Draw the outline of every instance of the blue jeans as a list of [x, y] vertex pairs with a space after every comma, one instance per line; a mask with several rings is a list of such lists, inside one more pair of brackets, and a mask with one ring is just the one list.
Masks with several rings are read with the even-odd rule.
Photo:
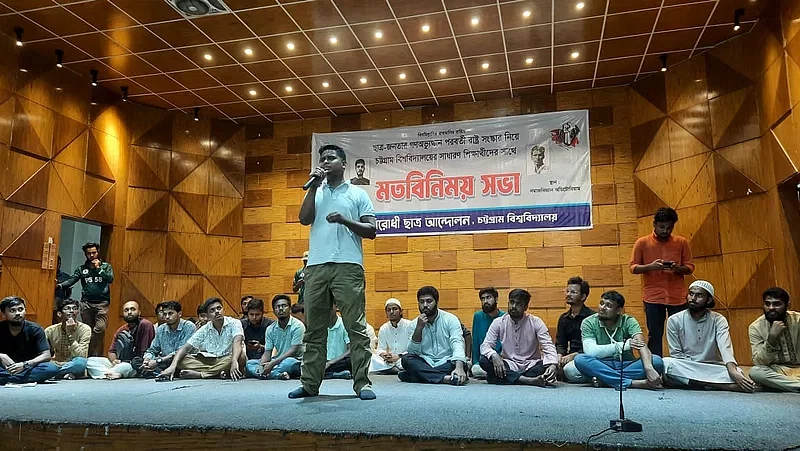
[[85, 376], [87, 364], [87, 358], [81, 357], [75, 357], [70, 361], [65, 363], [60, 367], [56, 375], [59, 379], [67, 374], [71, 374], [76, 376], [80, 378]]
[[[290, 377], [300, 377], [301, 361], [293, 357], [287, 357], [274, 367], [266, 378], [267, 379], [278, 379], [279, 375], [284, 372], [288, 373]], [[246, 362], [246, 374], [248, 377], [261, 378], [261, 374], [260, 359], [251, 359]]]
[[[622, 385], [623, 389], [627, 389], [631, 384], [633, 380], [643, 380], [647, 378], [642, 360], [625, 361], [621, 363], [619, 359], [613, 358], [605, 358], [601, 359], [585, 354], [579, 354], [574, 360], [575, 366], [580, 373], [589, 378], [596, 377], [605, 384], [614, 388], [620, 391], [620, 371], [622, 371]], [[662, 359], [658, 355], [653, 355], [653, 367], [659, 374], [663, 374], [664, 368]]]
[[7, 383], [13, 383], [18, 384], [34, 382], [38, 383], [43, 382], [55, 376], [59, 369], [56, 365], [51, 362], [44, 362], [23, 371], [12, 376], [5, 368], [0, 368], [0, 385], [4, 385]]

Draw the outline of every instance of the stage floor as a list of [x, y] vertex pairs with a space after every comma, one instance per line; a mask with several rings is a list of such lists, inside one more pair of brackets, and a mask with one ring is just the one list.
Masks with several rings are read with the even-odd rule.
[[[618, 393], [612, 389], [598, 389], [581, 386], [562, 386], [547, 389], [532, 387], [492, 386], [478, 380], [461, 387], [400, 383], [395, 376], [372, 376], [377, 401], [360, 401], [352, 392], [351, 381], [339, 380], [324, 381], [320, 396], [301, 400], [288, 400], [287, 393], [298, 386], [298, 381], [176, 381], [160, 383], [149, 380], [94, 381], [86, 380], [41, 384], [34, 388], [0, 388], [0, 419], [4, 422], [30, 422], [56, 424], [141, 426], [159, 428], [305, 431], [326, 434], [355, 434], [435, 439], [482, 440], [580, 446], [591, 435], [608, 427], [608, 420], [618, 415]], [[800, 446], [800, 429], [796, 426], [800, 413], [800, 396], [795, 394], [761, 393], [749, 395], [736, 393], [672, 390], [649, 391], [631, 390], [624, 393], [627, 417], [644, 424], [643, 433], [608, 433], [591, 441], [591, 445], [681, 449], [733, 449], [780, 450]]]

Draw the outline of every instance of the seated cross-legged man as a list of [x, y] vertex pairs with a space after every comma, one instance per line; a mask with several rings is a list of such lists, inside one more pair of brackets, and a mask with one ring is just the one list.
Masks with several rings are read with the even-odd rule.
[[278, 320], [267, 327], [265, 334], [265, 349], [259, 360], [248, 360], [246, 366], [248, 377], [259, 377], [263, 379], [278, 379], [287, 380], [293, 377], [299, 377], [301, 372], [301, 362], [303, 351], [303, 335], [305, 331], [305, 324], [290, 315], [290, 298], [285, 295], [276, 295], [272, 300], [272, 308]]
[[762, 296], [764, 314], [751, 323], [749, 327], [749, 337], [752, 353], [753, 366], [749, 374], [752, 380], [763, 387], [775, 390], [789, 392], [800, 392], [800, 312], [788, 310], [790, 305], [790, 296], [783, 288], [775, 287], [765, 291]]
[[193, 334], [187, 342], [178, 350], [169, 367], [161, 372], [158, 380], [171, 379], [177, 374], [181, 378], [187, 379], [212, 378], [219, 377], [223, 379], [230, 378], [236, 381], [243, 377], [242, 371], [245, 367], [246, 359], [243, 342], [244, 335], [241, 320], [224, 315], [223, 301], [215, 296], [204, 301], [204, 309], [210, 321]]
[[337, 313], [335, 306], [331, 309], [329, 325], [327, 331], [327, 350], [325, 367], [324, 372], [324, 378], [344, 379], [348, 379], [352, 377], [351, 369], [350, 346], [350, 339], [341, 318]]
[[243, 328], [247, 359], [259, 361], [264, 352], [265, 336], [268, 326], [272, 324], [273, 320], [266, 317], [264, 313], [264, 301], [259, 298], [252, 298], [248, 303], [246, 307], [246, 317], [241, 320]]
[[565, 291], [565, 299], [570, 309], [559, 316], [555, 344], [559, 360], [559, 378], [567, 382], [574, 383], [585, 383], [589, 380], [576, 369], [574, 362], [574, 358], [583, 351], [583, 346], [581, 332], [582, 321], [596, 312], [586, 306], [585, 302], [590, 292], [590, 284], [578, 276], [568, 279]]
[[[482, 379], [486, 378], [486, 374], [479, 363], [482, 352], [480, 349], [491, 324], [506, 313], [498, 308], [498, 291], [493, 287], [487, 287], [479, 290], [479, 299], [481, 303], [481, 310], [474, 312], [471, 335], [472, 344], [470, 348], [471, 362], [472, 366], [470, 371], [474, 377]], [[498, 341], [495, 351], [500, 352], [502, 346]], [[465, 336], [465, 345], [467, 344]]]
[[710, 310], [715, 305], [713, 284], [703, 280], [697, 280], [690, 285], [688, 291], [688, 309], [670, 316], [667, 323], [667, 337], [670, 356], [663, 358], [665, 383], [679, 387], [703, 388], [746, 392], [754, 392], [756, 384], [746, 376], [735, 360], [728, 323], [724, 316]]
[[123, 317], [125, 324], [119, 327], [115, 333], [108, 351], [108, 357], [90, 357], [87, 361], [87, 373], [94, 379], [107, 379], [112, 380], [136, 377], [137, 373], [141, 370], [144, 353], [150, 346], [155, 336], [155, 330], [152, 323], [148, 320], [140, 317], [139, 304], [135, 301], [128, 301], [123, 306]]
[[0, 385], [15, 384], [33, 384], [46, 381], [57, 374], [59, 368], [51, 362], [51, 353], [44, 330], [40, 325], [25, 319], [26, 311], [26, 304], [24, 299], [16, 296], [10, 296], [0, 300], [0, 311], [6, 319], [0, 323]]
[[376, 352], [372, 359], [370, 371], [387, 374], [395, 374], [402, 369], [401, 357], [406, 353], [415, 327], [413, 322], [403, 318], [403, 310], [400, 301], [395, 298], [389, 298], [385, 303], [385, 311], [388, 321], [380, 327], [378, 337], [378, 344]]
[[[485, 372], [487, 381], [492, 384], [514, 384], [544, 386], [553, 385], [556, 381], [558, 359], [555, 347], [545, 324], [541, 319], [526, 312], [531, 298], [529, 292], [523, 289], [514, 289], [509, 293], [508, 313], [492, 322], [480, 347], [480, 365]], [[498, 340], [502, 345], [501, 352], [495, 351]]]
[[418, 305], [420, 314], [414, 322], [414, 328], [407, 354], [401, 357], [403, 371], [398, 372], [398, 378], [404, 382], [408, 382], [461, 385], [467, 383], [466, 362], [463, 331], [458, 317], [451, 313], [438, 309], [439, 291], [431, 286], [423, 286], [417, 292]]
[[79, 321], [80, 309], [79, 301], [71, 299], [59, 299], [58, 304], [60, 322], [47, 327], [45, 331], [50, 347], [53, 353], [52, 362], [60, 368], [55, 377], [70, 380], [84, 376], [86, 372], [88, 352], [92, 331], [91, 327]]
[[[602, 293], [597, 313], [590, 316], [583, 321], [581, 327], [584, 353], [576, 356], [574, 363], [580, 373], [590, 378], [595, 386], [605, 385], [615, 387], [617, 390], [631, 388], [657, 388], [661, 386], [661, 373], [663, 373], [663, 362], [660, 357], [652, 354], [648, 348], [638, 321], [632, 316], [621, 313], [625, 303], [624, 296], [613, 290]], [[633, 349], [638, 350], [640, 358], [635, 359]]]
[[156, 377], [171, 364], [172, 360], [178, 351], [196, 331], [196, 325], [182, 318], [182, 306], [178, 301], [170, 300], [161, 303], [161, 316], [164, 322], [156, 328], [155, 338], [143, 356], [143, 375], [148, 378]]

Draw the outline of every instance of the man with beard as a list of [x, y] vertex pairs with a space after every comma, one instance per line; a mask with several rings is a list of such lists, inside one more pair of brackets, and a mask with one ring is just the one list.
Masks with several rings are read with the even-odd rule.
[[290, 315], [290, 298], [285, 295], [276, 295], [272, 300], [272, 308], [278, 320], [267, 327], [265, 335], [265, 350], [259, 360], [248, 360], [246, 367], [248, 376], [264, 379], [278, 379], [287, 380], [291, 378], [300, 376], [301, 362], [303, 351], [302, 339], [306, 329], [302, 322]]
[[241, 320], [244, 334], [244, 340], [246, 347], [246, 352], [248, 361], [252, 359], [258, 361], [262, 356], [265, 351], [265, 335], [268, 327], [274, 321], [264, 316], [264, 301], [258, 297], [250, 300], [246, 307], [246, 318]]
[[355, 161], [355, 165], [356, 177], [354, 177], [349, 181], [353, 185], [357, 185], [366, 186], [370, 185], [370, 179], [363, 177], [365, 172], [365, 160], [360, 158]]
[[302, 366], [301, 386], [288, 394], [293, 399], [317, 396], [329, 362], [325, 330], [329, 326], [331, 313], [334, 303], [342, 312], [341, 320], [350, 339], [353, 385], [353, 389], [361, 400], [376, 400], [368, 373], [371, 359], [370, 340], [367, 334], [364, 264], [362, 239], [375, 239], [376, 231], [374, 207], [366, 191], [344, 179], [346, 156], [344, 149], [329, 143], [319, 149], [319, 165], [311, 171], [312, 182], [302, 202], [298, 216], [301, 224], [311, 227], [309, 239], [309, 260], [305, 272], [304, 299], [307, 329], [304, 338], [305, 349]]
[[26, 311], [25, 299], [14, 296], [10, 296], [0, 300], [0, 311], [6, 319], [0, 323], [0, 385], [13, 384], [25, 384], [43, 382], [54, 376], [58, 371], [58, 367], [51, 362], [51, 354], [45, 333], [41, 326], [25, 319]]
[[179, 349], [186, 343], [196, 330], [196, 326], [187, 320], [182, 319], [182, 305], [177, 301], [171, 300], [160, 303], [163, 322], [156, 330], [155, 338], [143, 357], [142, 373], [146, 377], [156, 377], [171, 364], [172, 360]]
[[395, 298], [390, 298], [385, 301], [385, 311], [388, 321], [380, 327], [378, 337], [378, 344], [376, 353], [372, 359], [371, 371], [386, 374], [395, 374], [402, 369], [401, 358], [407, 351], [415, 327], [413, 322], [403, 318], [403, 311], [400, 301]]
[[[541, 386], [552, 385], [556, 382], [558, 357], [547, 327], [540, 318], [526, 313], [531, 297], [528, 291], [521, 289], [514, 289], [509, 293], [508, 308], [508, 315], [493, 321], [480, 348], [480, 364], [486, 373], [487, 381], [492, 384], [516, 384]], [[502, 349], [499, 353], [495, 348], [498, 341], [502, 344]]]
[[684, 276], [692, 273], [695, 267], [692, 261], [692, 256], [688, 241], [683, 237], [671, 234], [679, 215], [671, 208], [659, 208], [655, 214], [653, 223], [654, 233], [638, 239], [635, 243], [630, 264], [631, 274], [642, 274], [642, 289], [648, 333], [648, 347], [655, 355], [663, 356], [662, 341], [665, 321], [668, 315], [673, 315], [685, 309], [687, 293]]
[[176, 371], [180, 370], [179, 378], [194, 379], [219, 377], [225, 379], [229, 377], [235, 381], [243, 377], [242, 370], [245, 366], [246, 358], [243, 342], [244, 335], [241, 320], [224, 315], [223, 302], [220, 298], [213, 297], [207, 299], [202, 305], [210, 321], [202, 327], [179, 349], [168, 368], [161, 372], [159, 379], [164, 380], [174, 378]]
[[[481, 302], [481, 310], [474, 313], [471, 335], [472, 336], [471, 359], [472, 366], [471, 371], [472, 375], [478, 378], [482, 379], [486, 378], [486, 373], [479, 364], [481, 355], [481, 347], [483, 343], [490, 326], [494, 320], [503, 316], [505, 312], [499, 309], [497, 304], [498, 296], [497, 290], [493, 287], [489, 287], [479, 290], [479, 298]], [[503, 349], [499, 341], [494, 346], [495, 351], [499, 353]]]
[[398, 378], [404, 382], [464, 385], [467, 381], [466, 360], [463, 334], [460, 321], [454, 314], [438, 309], [439, 291], [431, 286], [423, 286], [417, 292], [418, 305], [420, 314], [415, 321], [415, 326], [408, 349], [408, 353], [401, 358], [403, 370], [398, 373]]
[[100, 244], [92, 242], [88, 242], [81, 246], [86, 258], [85, 263], [77, 268], [72, 277], [56, 285], [57, 291], [70, 287], [80, 280], [82, 286], [81, 297], [81, 321], [92, 328], [92, 336], [89, 349], [89, 356], [101, 356], [103, 348], [103, 338], [108, 322], [108, 313], [110, 302], [110, 291], [109, 286], [114, 280], [113, 267], [107, 262], [103, 262], [100, 258]]
[[255, 298], [251, 295], [246, 295], [241, 298], [240, 302], [241, 306], [241, 320], [246, 321], [248, 317], [248, 307], [249, 303]]
[[556, 342], [555, 344], [559, 360], [558, 367], [562, 380], [573, 383], [585, 383], [589, 380], [579, 372], [575, 366], [574, 359], [579, 353], [583, 352], [583, 348], [581, 332], [581, 326], [584, 319], [596, 313], [586, 306], [585, 302], [590, 292], [590, 284], [577, 275], [568, 280], [565, 292], [566, 303], [571, 307], [559, 317], [557, 325]]
[[667, 337], [670, 356], [663, 359], [665, 368], [664, 377], [665, 381], [675, 386], [735, 391], [751, 393], [755, 388], [755, 383], [746, 376], [736, 362], [730, 336], [728, 323], [724, 316], [710, 310], [715, 305], [713, 284], [703, 280], [697, 280], [688, 287], [688, 309], [671, 316], [667, 324]]
[[123, 317], [125, 324], [116, 329], [107, 357], [90, 357], [87, 362], [88, 375], [94, 379], [106, 379], [113, 380], [134, 377], [141, 368], [143, 355], [150, 346], [155, 336], [155, 330], [153, 324], [148, 320], [140, 317], [140, 311], [139, 304], [135, 301], [128, 301], [123, 306]]
[[[604, 385], [613, 386], [618, 390], [631, 388], [657, 388], [661, 386], [661, 374], [663, 370], [663, 363], [660, 357], [652, 354], [646, 344], [639, 324], [634, 317], [621, 313], [625, 303], [624, 297], [616, 291], [607, 291], [601, 295], [598, 311], [584, 320], [581, 327], [584, 353], [578, 355], [574, 360], [575, 365], [580, 373], [592, 379], [593, 385], [597, 387]], [[641, 359], [635, 359], [633, 349], [638, 350]]]
[[753, 381], [762, 386], [781, 391], [796, 392], [800, 391], [800, 359], [797, 354], [800, 349], [800, 313], [788, 310], [790, 303], [789, 294], [781, 288], [775, 287], [767, 290], [762, 295], [764, 315], [756, 319], [749, 327], [749, 336], [752, 352], [753, 367], [750, 371], [750, 376]]
[[91, 328], [77, 320], [80, 309], [78, 300], [62, 299], [58, 304], [60, 322], [46, 328], [45, 333], [53, 354], [51, 361], [60, 368], [55, 377], [70, 380], [84, 376], [86, 371], [89, 344], [91, 337]]

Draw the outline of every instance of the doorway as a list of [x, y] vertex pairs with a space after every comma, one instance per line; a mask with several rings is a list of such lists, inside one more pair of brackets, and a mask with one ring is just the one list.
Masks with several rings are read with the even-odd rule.
[[[57, 263], [56, 282], [62, 282], [74, 274], [75, 270], [83, 264], [86, 259], [82, 247], [85, 243], [90, 242], [101, 244], [102, 234], [102, 229], [99, 224], [68, 218], [62, 218], [58, 256]], [[53, 305], [53, 324], [59, 322], [57, 310], [57, 303], [59, 297], [81, 300], [81, 284], [77, 283], [70, 288], [67, 288], [55, 293]]]

